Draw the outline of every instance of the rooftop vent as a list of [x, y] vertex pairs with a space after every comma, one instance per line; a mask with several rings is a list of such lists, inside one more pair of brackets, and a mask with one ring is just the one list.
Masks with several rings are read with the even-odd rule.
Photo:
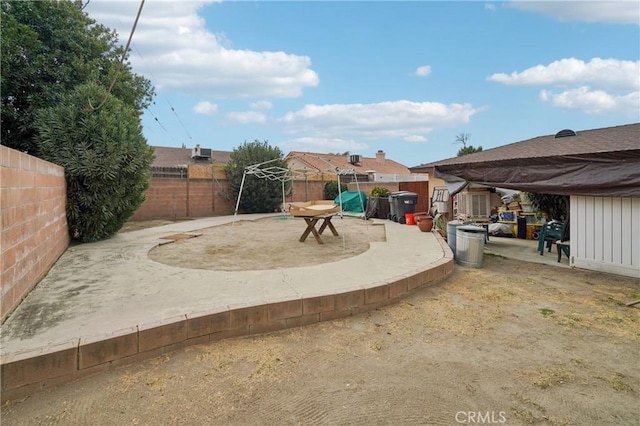
[[570, 129], [564, 129], [555, 134], [557, 135], [553, 138], [559, 138], [576, 136], [577, 134], [576, 132]]

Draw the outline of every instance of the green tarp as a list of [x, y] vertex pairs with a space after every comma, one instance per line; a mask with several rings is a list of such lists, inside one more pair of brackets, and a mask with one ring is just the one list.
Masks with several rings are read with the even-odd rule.
[[342, 210], [346, 212], [350, 212], [363, 213], [366, 207], [367, 199], [366, 194], [362, 191], [344, 191], [339, 195], [335, 198], [334, 202], [339, 205], [342, 201]]

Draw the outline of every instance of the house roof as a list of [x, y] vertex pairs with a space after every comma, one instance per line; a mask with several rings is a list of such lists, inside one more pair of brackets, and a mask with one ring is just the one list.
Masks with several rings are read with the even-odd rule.
[[412, 172], [422, 172], [435, 167], [436, 175], [448, 181], [462, 180], [493, 186], [526, 191], [551, 194], [632, 197], [640, 196], [640, 123], [574, 132], [575, 136], [558, 137], [554, 134], [539, 137], [472, 154], [422, 165], [411, 168]]
[[326, 154], [296, 151], [292, 151], [284, 158], [287, 160], [296, 160], [304, 164], [307, 168], [319, 171], [335, 170], [337, 168], [341, 170], [353, 169], [357, 173], [362, 174], [366, 174], [373, 171], [377, 173], [394, 174], [408, 175], [411, 173], [409, 168], [395, 161], [386, 158], [384, 152], [379, 151], [376, 158], [371, 158], [360, 156], [360, 161], [355, 164], [350, 163], [350, 155]]
[[188, 148], [160, 147], [154, 147], [155, 159], [152, 165], [154, 167], [172, 167], [185, 166], [195, 164], [227, 164], [230, 160], [231, 151], [212, 151], [210, 159], [196, 159], [191, 157], [192, 153], [192, 149]]

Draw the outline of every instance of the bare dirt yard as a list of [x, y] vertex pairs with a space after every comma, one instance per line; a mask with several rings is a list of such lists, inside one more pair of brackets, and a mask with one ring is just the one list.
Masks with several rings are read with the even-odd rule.
[[[307, 227], [304, 219], [287, 216], [280, 216], [252, 221], [239, 221], [235, 223], [203, 229], [198, 237], [177, 240], [173, 243], [158, 246], [150, 251], [149, 256], [155, 261], [171, 265], [199, 269], [210, 269], [230, 271], [275, 269], [306, 266], [331, 262], [357, 255], [368, 250], [370, 242], [386, 241], [384, 226], [373, 221], [355, 217], [343, 217], [336, 216], [331, 220], [340, 235], [335, 237], [327, 227], [321, 236], [323, 244], [318, 244], [313, 235], [309, 234], [304, 243], [300, 244], [298, 240]], [[320, 221], [315, 228], [320, 229]]]
[[[158, 358], [118, 368], [2, 405], [2, 425], [445, 425], [468, 424], [545, 425], [636, 425], [640, 423], [640, 309], [624, 305], [640, 297], [640, 284], [635, 279], [486, 256], [481, 270], [457, 266], [447, 281], [417, 291], [396, 304], [358, 316], [252, 337], [236, 338], [168, 353]], [[259, 225], [236, 228], [248, 241], [262, 232]], [[184, 241], [205, 243], [204, 236]], [[295, 233], [300, 234], [305, 227], [297, 224]], [[176, 242], [165, 247], [181, 248]]]

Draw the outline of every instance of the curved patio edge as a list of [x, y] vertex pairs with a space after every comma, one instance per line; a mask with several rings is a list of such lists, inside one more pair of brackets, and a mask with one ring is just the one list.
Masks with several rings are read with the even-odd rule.
[[397, 302], [414, 291], [443, 281], [454, 269], [453, 253], [441, 235], [433, 233], [442, 249], [443, 257], [429, 265], [427, 269], [411, 272], [370, 288], [347, 289], [290, 300], [254, 305], [232, 305], [223, 310], [188, 313], [159, 321], [142, 324], [95, 337], [75, 339], [20, 353], [3, 356], [1, 368], [2, 388], [0, 394], [2, 402], [19, 399], [56, 386], [123, 365], [155, 357], [187, 346], [212, 342], [234, 337], [262, 334], [355, 315]]

